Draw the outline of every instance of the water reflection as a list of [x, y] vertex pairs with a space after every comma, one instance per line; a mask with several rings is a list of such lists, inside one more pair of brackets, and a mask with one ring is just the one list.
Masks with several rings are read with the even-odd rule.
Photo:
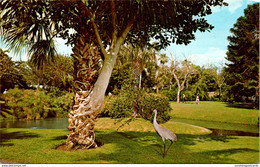
[[11, 121], [0, 121], [0, 128], [22, 128], [39, 129], [67, 129], [68, 125], [68, 119], [66, 118], [50, 118], [42, 120], [37, 120], [19, 121], [15, 120]]
[[248, 136], [259, 137], [259, 133], [248, 132], [240, 131], [232, 130], [216, 129], [209, 129], [213, 132], [209, 135], [216, 136]]

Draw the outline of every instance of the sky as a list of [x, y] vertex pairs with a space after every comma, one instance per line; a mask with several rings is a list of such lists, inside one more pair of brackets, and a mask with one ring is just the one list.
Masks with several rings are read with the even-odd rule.
[[196, 32], [195, 37], [196, 39], [186, 46], [184, 45], [179, 45], [173, 44], [160, 52], [165, 53], [170, 57], [172, 56], [174, 60], [175, 59], [181, 60], [185, 59], [189, 60], [196, 65], [205, 66], [213, 65], [219, 67], [229, 62], [224, 58], [226, 57], [227, 47], [229, 43], [227, 37], [231, 35], [230, 30], [236, 22], [239, 17], [244, 15], [244, 10], [248, 4], [258, 3], [256, 1], [246, 0], [224, 0], [229, 4], [228, 6], [216, 7], [212, 9], [212, 14], [207, 16], [206, 19], [208, 23], [214, 26], [214, 29], [209, 32]]
[[[227, 47], [229, 43], [227, 37], [231, 35], [230, 30], [236, 22], [239, 17], [244, 15], [244, 9], [248, 6], [246, 5], [256, 3], [260, 0], [224, 0], [230, 5], [221, 7], [215, 7], [211, 10], [214, 12], [210, 15], [206, 16], [208, 23], [214, 26], [214, 29], [209, 32], [196, 32], [195, 35], [196, 39], [186, 46], [184, 45], [180, 45], [172, 44], [168, 47], [160, 51], [160, 53], [165, 53], [169, 57], [177, 58], [179, 60], [188, 59], [193, 63], [200, 66], [204, 66], [213, 65], [219, 67], [223, 64], [228, 63], [225, 58], [226, 57]], [[56, 39], [56, 46], [58, 54], [69, 55], [72, 53], [72, 47], [65, 45], [65, 42], [61, 39]], [[19, 55], [14, 56], [13, 52], [9, 53], [13, 60], [27, 60], [28, 58], [26, 53], [22, 53]], [[0, 47], [4, 50], [9, 49], [2, 43], [4, 42], [0, 41]]]

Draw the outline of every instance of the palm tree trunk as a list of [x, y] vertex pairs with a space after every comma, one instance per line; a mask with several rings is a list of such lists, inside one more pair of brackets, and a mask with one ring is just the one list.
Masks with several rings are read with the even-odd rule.
[[93, 93], [93, 88], [96, 81], [97, 81], [99, 68], [98, 63], [100, 59], [100, 54], [97, 47], [93, 43], [89, 43], [84, 37], [78, 37], [78, 38], [73, 49], [74, 67], [74, 89], [75, 93], [73, 106], [69, 114], [69, 134], [66, 142], [70, 149], [74, 148], [75, 149], [97, 147], [95, 140], [94, 126], [95, 124], [96, 118], [101, 108], [96, 106], [95, 107], [91, 105], [91, 97]]
[[75, 79], [74, 83], [75, 91], [74, 104], [71, 111], [69, 115], [69, 128], [70, 133], [67, 139], [66, 143], [69, 149], [87, 149], [92, 147], [94, 148], [98, 147], [95, 137], [94, 126], [97, 118], [103, 108], [104, 102], [104, 97], [109, 81], [116, 59], [117, 54], [119, 50], [119, 45], [114, 47], [110, 51], [110, 55], [105, 59], [100, 73], [98, 72], [100, 68], [99, 69], [98, 63], [101, 58], [97, 47], [93, 44], [86, 43], [88, 42], [82, 37], [77, 41], [73, 51], [75, 52], [73, 56], [75, 59], [74, 65], [75, 71]]

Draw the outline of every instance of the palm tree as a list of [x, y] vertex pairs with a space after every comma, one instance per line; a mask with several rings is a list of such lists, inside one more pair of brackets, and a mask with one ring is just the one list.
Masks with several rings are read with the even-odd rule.
[[[55, 61], [56, 50], [54, 44], [55, 37], [61, 37], [69, 30], [62, 27], [63, 24], [69, 24], [67, 19], [65, 21], [66, 12], [64, 17], [53, 16], [49, 9], [54, 5], [56, 9], [72, 2], [61, 2], [57, 1], [49, 2], [37, 1], [31, 0], [33, 1], [20, 1], [19, 3], [16, 1], [2, 1], [1, 3], [0, 10], [3, 15], [1, 23], [2, 27], [1, 31], [3, 35], [2, 37], [9, 47], [14, 49], [15, 51], [19, 51], [25, 47], [29, 48], [30, 63], [31, 61], [38, 70], [36, 71], [43, 71], [48, 62]], [[85, 18], [84, 17], [77, 21], [80, 27], [76, 30], [81, 34], [86, 34], [75, 37], [74, 43], [73, 54], [72, 56], [74, 60], [74, 85], [75, 93], [74, 104], [69, 116], [69, 127], [70, 133], [68, 137], [67, 143], [71, 148], [77, 146], [80, 148], [84, 147], [88, 148], [97, 146], [94, 140], [94, 128], [95, 120], [99, 112], [93, 112], [94, 114], [79, 115], [82, 113], [89, 111], [91, 107], [86, 107], [90, 102], [90, 98], [86, 98], [93, 92], [93, 86], [97, 79], [99, 68], [98, 63], [101, 59], [99, 49], [97, 46], [96, 40], [89, 37], [84, 31], [91, 28], [93, 29], [92, 26], [80, 26]], [[80, 1], [77, 1], [76, 6], [82, 5]], [[97, 111], [102, 109], [100, 107], [95, 106]], [[80, 16], [76, 14], [75, 18], [80, 19]], [[72, 12], [70, 9], [68, 12]]]
[[159, 57], [159, 59], [158, 59], [162, 65], [163, 65], [169, 61], [169, 58], [165, 55], [167, 54], [160, 54]]
[[133, 73], [136, 79], [138, 84], [138, 88], [141, 89], [142, 81], [142, 74], [145, 70], [147, 71], [149, 65], [152, 66], [150, 65], [156, 66], [156, 55], [154, 49], [149, 48], [145, 47], [143, 48], [137, 47], [133, 48], [132, 46], [132, 61]]

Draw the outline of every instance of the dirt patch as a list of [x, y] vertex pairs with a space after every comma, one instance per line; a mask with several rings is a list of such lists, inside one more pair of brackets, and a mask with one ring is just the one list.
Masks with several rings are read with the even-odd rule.
[[1, 160], [0, 159], [0, 164], [17, 164], [19, 163], [9, 161]]
[[97, 147], [92, 146], [89, 148], [84, 147], [86, 146], [81, 145], [77, 145], [71, 149], [66, 143], [64, 143], [60, 145], [58, 145], [55, 149], [63, 151], [74, 151], [81, 150], [94, 149], [98, 148], [104, 145], [103, 144], [103, 143], [99, 141], [95, 141], [97, 145]]

